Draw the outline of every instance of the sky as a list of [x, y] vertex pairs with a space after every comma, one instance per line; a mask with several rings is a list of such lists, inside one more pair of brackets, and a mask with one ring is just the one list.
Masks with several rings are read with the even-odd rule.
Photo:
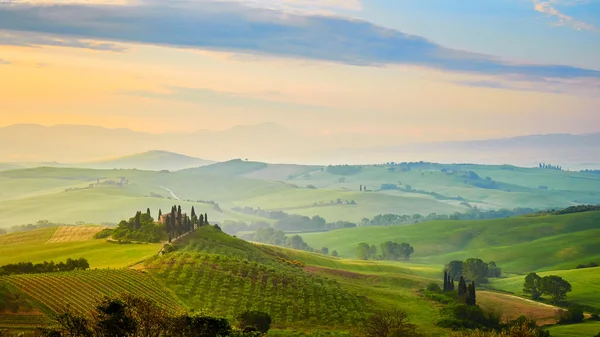
[[253, 0], [0, 0], [0, 127], [18, 123], [91, 125], [155, 133], [226, 129], [238, 125], [276, 123], [306, 134], [358, 136], [394, 142], [437, 141], [496, 138], [531, 134], [600, 132], [600, 0]]

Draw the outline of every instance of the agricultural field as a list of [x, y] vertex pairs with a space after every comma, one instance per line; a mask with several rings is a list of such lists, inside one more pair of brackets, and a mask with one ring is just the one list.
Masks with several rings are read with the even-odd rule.
[[[45, 261], [64, 261], [68, 258], [85, 258], [89, 261], [91, 268], [118, 268], [127, 267], [144, 260], [156, 254], [162, 248], [162, 244], [119, 244], [107, 242], [106, 240], [89, 238], [90, 231], [96, 231], [102, 227], [82, 226], [75, 229], [60, 229], [64, 227], [53, 227], [23, 232], [0, 235], [0, 265], [21, 262], [39, 263]], [[83, 236], [89, 237], [84, 241], [80, 241]], [[73, 241], [73, 237], [78, 239]]]
[[471, 257], [478, 257], [488, 261], [495, 261], [508, 273], [527, 273], [533, 271], [563, 269], [568, 265], [573, 269], [577, 264], [600, 260], [600, 247], [598, 240], [600, 236], [600, 212], [586, 212], [574, 214], [541, 216], [526, 216], [504, 219], [473, 221], [436, 221], [411, 225], [380, 227], [362, 227], [317, 233], [303, 234], [304, 240], [312, 247], [327, 247], [331, 250], [337, 250], [342, 257], [353, 259], [356, 255], [356, 247], [361, 241], [377, 246], [386, 241], [407, 242], [416, 248], [411, 260], [415, 263], [435, 264], [442, 265], [452, 260], [461, 260]]
[[276, 255], [263, 248], [259, 248], [237, 239], [232, 240], [221, 246], [220, 237], [228, 241], [228, 236], [210, 227], [202, 227], [198, 231], [182, 250], [149, 261], [147, 266], [152, 273], [179, 296], [192, 309], [204, 309], [229, 318], [234, 318], [237, 313], [244, 310], [260, 310], [270, 313], [276, 323], [283, 324], [293, 324], [328, 325], [332, 322], [340, 326], [345, 326], [362, 316], [362, 312], [367, 306], [365, 299], [342, 289], [339, 284], [325, 278], [314, 276], [302, 271], [301, 267], [289, 265], [285, 262], [278, 260]]
[[43, 312], [47, 314], [65, 309], [67, 305], [75, 312], [86, 313], [93, 309], [95, 304], [104, 296], [117, 296], [123, 293], [143, 294], [157, 302], [163, 307], [173, 311], [179, 311], [183, 309], [176, 297], [150, 276], [140, 271], [121, 269], [92, 270], [57, 273], [18, 275], [1, 277], [0, 282], [5, 282], [17, 288], [35, 301]]
[[[167, 209], [175, 202], [189, 209], [192, 205], [201, 212], [211, 213], [213, 221], [229, 220], [251, 222], [265, 219], [231, 212], [230, 208], [247, 206], [310, 216], [319, 215], [331, 222], [342, 220], [355, 222], [383, 213], [427, 215], [431, 213], [443, 214], [464, 213], [476, 206], [482, 209], [492, 209], [526, 207], [537, 209], [559, 208], [584, 203], [600, 203], [600, 176], [589, 173], [571, 172], [509, 166], [414, 164], [410, 171], [386, 166], [362, 166], [349, 174], [331, 173], [327, 167], [261, 163], [235, 160], [227, 162], [172, 172], [146, 171], [135, 169], [119, 169], [105, 170], [65, 167], [43, 167], [0, 171], [0, 228], [46, 220], [62, 223], [115, 223], [130, 215], [132, 209]], [[383, 184], [395, 185], [398, 189], [380, 190]], [[200, 201], [214, 201], [220, 204], [220, 211], [212, 205]], [[337, 199], [356, 202], [352, 205], [337, 203]], [[465, 176], [471, 170], [479, 176], [472, 179]], [[369, 192], [360, 192], [360, 185], [368, 187]], [[123, 185], [114, 184], [124, 178]]]

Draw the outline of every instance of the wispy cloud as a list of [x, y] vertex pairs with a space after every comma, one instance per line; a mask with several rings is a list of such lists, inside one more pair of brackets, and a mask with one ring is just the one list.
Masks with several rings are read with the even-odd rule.
[[[377, 65], [396, 64], [413, 65], [443, 70], [498, 75], [519, 75], [542, 78], [562, 78], [589, 77], [600, 79], [600, 71], [560, 65], [536, 65], [507, 63], [490, 56], [447, 48], [421, 37], [407, 34], [360, 20], [338, 16], [302, 14], [266, 8], [250, 7], [237, 2], [172, 0], [168, 2], [156, 0], [148, 0], [144, 2], [126, 5], [72, 4], [41, 5], [26, 3], [0, 6], [0, 29], [23, 32], [38, 33], [51, 36], [61, 36], [61, 43], [78, 45], [82, 41], [96, 40], [129, 42], [239, 52], [331, 61], [357, 65]], [[102, 44], [96, 45], [84, 43], [85, 47], [113, 50], [118, 45]], [[39, 43], [57, 43], [52, 41]]]
[[0, 31], [0, 45], [7, 45], [33, 47], [44, 46], [56, 46], [78, 48], [97, 50], [108, 51], [121, 52], [126, 50], [126, 48], [119, 44], [108, 42], [104, 42], [60, 36], [44, 35], [35, 34], [27, 32], [16, 32]]
[[579, 5], [589, 3], [589, 0], [551, 0], [547, 1], [539, 0], [532, 0], [536, 11], [547, 15], [553, 17], [557, 20], [555, 24], [561, 26], [569, 26], [577, 30], [595, 31], [600, 33], [600, 28], [588, 23], [579, 20], [558, 10], [556, 7], [560, 5], [569, 6]]

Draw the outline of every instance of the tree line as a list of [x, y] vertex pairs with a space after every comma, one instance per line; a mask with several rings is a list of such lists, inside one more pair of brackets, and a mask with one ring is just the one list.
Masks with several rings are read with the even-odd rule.
[[55, 315], [53, 319], [54, 326], [50, 328], [38, 328], [37, 335], [41, 337], [154, 337], [168, 336], [173, 337], [256, 337], [264, 335], [271, 327], [271, 317], [265, 313], [253, 311], [243, 312], [236, 317], [236, 323], [234, 327], [227, 319], [213, 316], [203, 312], [188, 314], [181, 313], [173, 314], [160, 307], [153, 301], [147, 298], [125, 294], [114, 298], [106, 297], [100, 301], [90, 315], [85, 316], [72, 312], [68, 309]]
[[414, 247], [407, 243], [399, 243], [388, 241], [380, 245], [380, 253], [375, 245], [370, 245], [364, 241], [357, 246], [357, 258], [361, 260], [366, 260], [370, 259], [377, 260], [392, 260], [396, 261], [399, 260], [408, 261], [414, 252]]
[[287, 236], [284, 232], [280, 230], [276, 230], [272, 228], [266, 228], [264, 229], [260, 229], [253, 233], [244, 234], [240, 238], [245, 239], [243, 240], [251, 241], [294, 249], [307, 251], [311, 252], [315, 252], [315, 249], [311, 248], [303, 239], [300, 235]]
[[69, 258], [64, 262], [61, 261], [57, 263], [53, 261], [45, 261], [41, 263], [22, 262], [0, 266], [0, 276], [23, 274], [34, 274], [45, 273], [60, 272], [78, 270], [85, 270], [90, 268], [88, 261], [84, 258], [75, 259]]
[[539, 163], [538, 168], [543, 169], [557, 170], [562, 171], [562, 167], [558, 165], [553, 165], [546, 163]]

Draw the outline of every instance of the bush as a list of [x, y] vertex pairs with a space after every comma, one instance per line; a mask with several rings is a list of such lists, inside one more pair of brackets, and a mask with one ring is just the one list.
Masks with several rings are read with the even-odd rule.
[[251, 327], [263, 333], [267, 333], [269, 331], [271, 323], [271, 318], [269, 314], [263, 312], [255, 311], [246, 311], [238, 315], [237, 319], [238, 323], [238, 327], [245, 332], [252, 332]]
[[437, 283], [433, 283], [433, 282], [429, 284], [428, 285], [425, 289], [431, 292], [435, 292], [439, 293], [441, 292], [441, 288], [440, 287]]
[[566, 312], [564, 311], [559, 314], [559, 323], [562, 324], [570, 324], [579, 323], [583, 321], [584, 319], [584, 313], [582, 309], [575, 307], [571, 307]]
[[94, 239], [102, 239], [107, 238], [113, 234], [114, 230], [115, 229], [106, 228], [104, 229], [94, 235]]

